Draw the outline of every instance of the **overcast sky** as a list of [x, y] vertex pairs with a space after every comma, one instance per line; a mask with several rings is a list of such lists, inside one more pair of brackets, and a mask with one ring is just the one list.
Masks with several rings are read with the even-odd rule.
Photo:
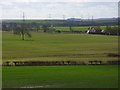
[[108, 18], [117, 17], [118, 15], [118, 1], [120, 0], [115, 0], [112, 2], [113, 0], [1, 0], [0, 7], [0, 12], [1, 18], [22, 18], [22, 14], [24, 11], [26, 19], [27, 18], [46, 19], [52, 18], [50, 19], [55, 19], [72, 18], [92, 18], [93, 15], [93, 18]]

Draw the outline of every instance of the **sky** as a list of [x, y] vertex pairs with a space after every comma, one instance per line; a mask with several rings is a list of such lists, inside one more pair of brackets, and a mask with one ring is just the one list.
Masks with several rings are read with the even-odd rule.
[[59, 19], [76, 18], [90, 18], [88, 19], [95, 18], [109, 18], [118, 17], [118, 1], [120, 0], [114, 0], [114, 3], [113, 0], [1, 0], [0, 5], [0, 18], [5, 19], [22, 19], [23, 11], [25, 15], [26, 20], [27, 19]]

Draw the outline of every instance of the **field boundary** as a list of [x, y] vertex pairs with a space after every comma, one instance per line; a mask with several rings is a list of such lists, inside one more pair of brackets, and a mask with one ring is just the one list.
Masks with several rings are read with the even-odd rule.
[[63, 66], [70, 65], [119, 65], [120, 63], [120, 61], [118, 60], [114, 61], [116, 60], [112, 61], [110, 61], [104, 62], [100, 60], [95, 60], [91, 61], [88, 61], [90, 62], [86, 63], [83, 61], [11, 61], [13, 62], [7, 61], [2, 64], [2, 66], [57, 66], [55, 65], [60, 66], [63, 65], [61, 66], [65, 65]]

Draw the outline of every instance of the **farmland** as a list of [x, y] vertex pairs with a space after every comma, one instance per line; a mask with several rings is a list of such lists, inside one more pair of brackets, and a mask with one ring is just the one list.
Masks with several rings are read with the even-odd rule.
[[[59, 33], [61, 34], [53, 33], [49, 33], [31, 32], [32, 36], [32, 38], [27, 38], [26, 36], [25, 40], [21, 40], [21, 36], [14, 35], [10, 32], [3, 32], [2, 43], [2, 56], [3, 62], [8, 61], [68, 61], [66, 60], [73, 61], [83, 61], [87, 63], [91, 60], [100, 60], [104, 62], [111, 60], [118, 60], [118, 58], [116, 57], [110, 57], [109, 58], [108, 53], [117, 53], [118, 51], [118, 36], [99, 35], [81, 34], [69, 34]], [[71, 66], [65, 65], [67, 66], [22, 66], [18, 67], [13, 66], [9, 67], [3, 66], [2, 70], [3, 78], [2, 76], [3, 83], [2, 81], [3, 88], [117, 88], [118, 86], [118, 66], [116, 65], [87, 65], [75, 66]]]
[[97, 59], [105, 61], [110, 60], [117, 60], [117, 58], [115, 57], [108, 57], [107, 53], [117, 53], [118, 51], [118, 37], [116, 36], [109, 36], [97, 35], [79, 34], [57, 34], [41, 33], [37, 33], [33, 32], [32, 34], [32, 38], [26, 38], [25, 42], [21, 40], [20, 36], [17, 36], [7, 32], [4, 32], [3, 35], [3, 57], [2, 55], [3, 61], [10, 60], [8, 61], [15, 60], [44, 60], [48, 61], [57, 60], [79, 60], [86, 61], [91, 60], [95, 60]]
[[[83, 32], [87, 31], [89, 27], [93, 27], [91, 26], [74, 26], [72, 27], [73, 31], [83, 31]], [[69, 27], [65, 27], [58, 26], [54, 27], [56, 30], [65, 31], [69, 31], [71, 29]], [[103, 30], [107, 27], [105, 26], [101, 26], [101, 30], [102, 28]]]
[[41, 66], [19, 67], [3, 67], [3, 88], [23, 88], [117, 88], [118, 86], [118, 67], [113, 65], [114, 66], [43, 66], [39, 67]]

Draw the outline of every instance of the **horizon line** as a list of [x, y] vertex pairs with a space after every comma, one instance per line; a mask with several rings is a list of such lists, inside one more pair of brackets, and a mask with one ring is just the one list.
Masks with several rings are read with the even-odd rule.
[[[76, 17], [78, 18], [72, 17], [68, 18], [63, 18], [65, 19], [61, 18], [25, 18], [27, 20], [31, 20], [29, 19], [34, 20], [61, 20], [74, 19], [90, 19], [88, 20], [93, 19], [91, 18], [80, 18]], [[16, 20], [14, 19], [22, 20], [23, 18], [0, 18], [2, 20], [8, 20], [6, 19], [11, 20]], [[120, 18], [118, 17], [99, 17], [101, 18], [92, 18], [94, 19], [106, 19], [109, 18], [107, 19], [112, 18]]]

